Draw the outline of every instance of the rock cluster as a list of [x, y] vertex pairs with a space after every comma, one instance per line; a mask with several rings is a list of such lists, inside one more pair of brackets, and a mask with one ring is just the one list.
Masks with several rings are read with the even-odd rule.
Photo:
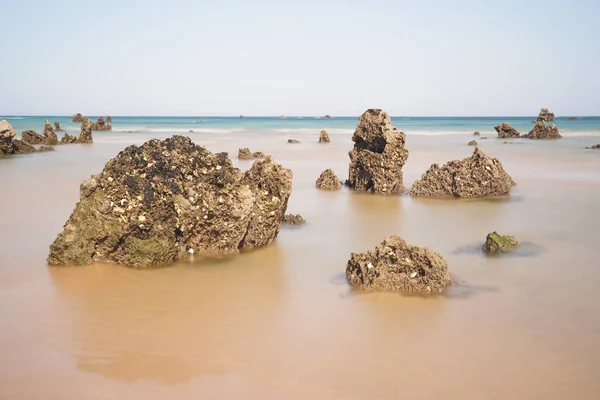
[[103, 117], [102, 116], [98, 118], [96, 123], [91, 124], [91, 130], [94, 131], [110, 131], [112, 130], [112, 126], [111, 124], [107, 124]]
[[331, 169], [327, 169], [322, 172], [316, 182], [316, 188], [324, 190], [337, 190], [341, 189], [342, 185], [341, 181]]
[[555, 115], [552, 113], [546, 108], [541, 108], [541, 110], [537, 118], [536, 122], [551, 122], [555, 120]]
[[297, 144], [302, 143], [298, 140], [294, 139], [288, 139], [288, 143], [295, 144]]
[[60, 123], [57, 121], [54, 122], [55, 127], [55, 131], [57, 132], [61, 132], [64, 130], [60, 127]]
[[251, 169], [243, 173], [232, 165], [227, 153], [212, 153], [205, 148], [194, 144], [188, 137], [176, 136], [165, 140], [151, 140], [140, 146], [130, 145], [106, 164], [102, 172], [81, 183], [80, 200], [61, 232], [51, 246], [47, 262], [53, 265], [83, 265], [95, 262], [116, 263], [139, 267], [163, 265], [188, 258], [194, 254], [209, 255], [229, 254], [266, 245], [275, 240], [291, 193], [292, 173], [274, 162], [270, 157], [254, 163]]
[[0, 158], [10, 155], [24, 154], [37, 152], [37, 149], [30, 144], [22, 140], [15, 139], [15, 133], [11, 125], [5, 120], [0, 120]]
[[330, 141], [330, 139], [328, 134], [326, 130], [323, 130], [320, 132], [319, 143], [329, 143]]
[[476, 147], [472, 156], [464, 159], [451, 161], [441, 167], [437, 164], [433, 164], [420, 179], [414, 182], [409, 192], [410, 196], [433, 197], [445, 197], [478, 198], [496, 196], [508, 194], [515, 183], [506, 172], [498, 159], [486, 156], [479, 147]]
[[354, 148], [349, 152], [350, 162], [347, 184], [352, 188], [363, 191], [368, 191], [376, 193], [400, 193], [404, 191], [402, 168], [408, 158], [408, 151], [404, 148], [406, 137], [404, 133], [392, 126], [388, 113], [380, 109], [370, 109], [361, 115], [356, 129], [352, 137]]
[[288, 214], [283, 217], [281, 222], [284, 224], [293, 225], [298, 225], [303, 224], [306, 222], [303, 217], [299, 214]]
[[535, 139], [561, 139], [562, 137], [559, 132], [557, 127], [553, 124], [549, 126], [546, 126], [544, 121], [540, 121], [535, 124], [533, 129], [527, 134], [522, 136], [522, 138]]
[[504, 138], [502, 139], [511, 138], [518, 138], [520, 137], [520, 133], [508, 123], [505, 122], [501, 124], [494, 127], [498, 134], [498, 138]]
[[472, 140], [468, 142], [468, 145], [471, 146], [477, 146], [477, 142], [474, 140]]
[[518, 244], [518, 242], [514, 236], [508, 236], [500, 235], [495, 231], [488, 234], [485, 242], [483, 246], [483, 251], [487, 253], [501, 253], [508, 252], [514, 249]]
[[244, 115], [240, 115], [240, 119], [244, 119], [246, 117]]
[[412, 293], [439, 293], [451, 284], [451, 280], [447, 263], [441, 255], [426, 248], [409, 245], [400, 237], [395, 235], [386, 239], [373, 250], [369, 250], [365, 253], [352, 253], [346, 268], [346, 276], [351, 286], [355, 289], [387, 291], [398, 291]]
[[84, 117], [79, 113], [72, 115], [72, 122], [82, 122]]

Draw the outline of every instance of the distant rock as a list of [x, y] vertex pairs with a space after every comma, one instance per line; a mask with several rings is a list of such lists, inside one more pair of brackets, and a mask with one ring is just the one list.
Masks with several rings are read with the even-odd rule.
[[189, 130], [188, 133], [194, 133], [194, 131], [193, 130]]
[[473, 136], [480, 136], [480, 132], [479, 131], [475, 131], [473, 134]]
[[63, 130], [60, 126], [59, 122], [57, 121], [54, 122], [55, 127], [55, 131], [58, 132], [62, 132]]
[[480, 137], [480, 140], [485, 140], [489, 138], [486, 137]]
[[294, 139], [288, 139], [288, 143], [295, 144], [297, 144], [302, 143], [298, 140]]
[[320, 118], [324, 119], [329, 119], [333, 118], [329, 115], [325, 115]]
[[44, 138], [44, 139], [43, 143], [47, 145], [55, 145], [59, 144], [59, 141], [57, 136], [52, 126], [48, 120], [45, 120], [45, 125], [43, 134]]
[[484, 252], [492, 254], [495, 253], [501, 253], [508, 252], [514, 249], [518, 244], [518, 242], [515, 237], [511, 236], [506, 236], [500, 235], [495, 231], [488, 234], [486, 238], [483, 248]]
[[476, 147], [472, 156], [464, 159], [451, 161], [441, 167], [437, 164], [433, 164], [420, 179], [414, 182], [409, 192], [410, 196], [431, 197], [445, 197], [478, 198], [496, 196], [508, 194], [515, 183], [506, 172], [498, 159], [486, 156], [479, 147]]
[[84, 117], [79, 113], [72, 115], [72, 122], [82, 122]]
[[555, 115], [552, 113], [546, 108], [541, 108], [541, 110], [537, 118], [537, 122], [551, 122], [555, 120]]
[[22, 140], [30, 144], [36, 145], [37, 144], [43, 144], [44, 142], [44, 137], [33, 130], [27, 130], [22, 132]]
[[292, 172], [275, 163], [270, 157], [256, 163], [245, 173], [234, 167], [226, 153], [212, 153], [205, 148], [194, 144], [188, 137], [176, 136], [163, 140], [152, 139], [140, 146], [130, 145], [106, 164], [103, 171], [82, 183], [80, 189], [80, 199], [70, 217], [52, 245], [47, 261], [52, 265], [83, 265], [93, 263], [116, 263], [136, 267], [144, 267], [164, 265], [196, 256], [222, 255], [262, 247], [274, 241], [278, 234], [282, 218], [285, 213], [292, 186]]
[[506, 139], [509, 138], [518, 138], [520, 137], [520, 133], [508, 123], [505, 122], [501, 124], [494, 127], [498, 134], [498, 138]]
[[337, 190], [341, 189], [342, 183], [335, 173], [330, 169], [326, 169], [326, 170], [322, 172], [316, 182], [316, 188], [323, 190]]
[[112, 121], [112, 119], [110, 115], [106, 117], [106, 121], [107, 123], [111, 123]]
[[330, 141], [330, 139], [328, 134], [326, 130], [323, 130], [320, 132], [319, 143], [329, 143]]
[[15, 139], [15, 133], [11, 125], [5, 120], [0, 120], [0, 157], [12, 155], [24, 154], [29, 153], [33, 153], [37, 151], [35, 147], [28, 143], [22, 140]]
[[559, 132], [557, 127], [553, 124], [549, 126], [546, 126], [544, 121], [538, 121], [534, 127], [528, 134], [522, 136], [522, 138], [533, 139], [563, 139]]
[[240, 115], [240, 119], [244, 119], [246, 117], [244, 115]]
[[298, 225], [303, 224], [306, 222], [303, 217], [299, 214], [288, 214], [283, 217], [281, 223], [289, 225]]
[[80, 134], [78, 138], [77, 139], [77, 143], [93, 143], [92, 130], [92, 124], [90, 119], [86, 118], [84, 118], [81, 124]]
[[112, 130], [112, 126], [111, 124], [107, 124], [102, 116], [98, 118], [96, 123], [91, 124], [91, 130], [94, 131], [110, 131]]
[[577, 120], [580, 118], [576, 117], [571, 117], [567, 120], [571, 121], [573, 120]]
[[240, 148], [238, 151], [238, 159], [245, 160], [251, 160], [254, 158], [251, 151], [250, 152], [249, 148]]
[[451, 284], [451, 280], [446, 260], [439, 254], [427, 248], [409, 245], [400, 237], [395, 235], [386, 239], [373, 250], [369, 250], [365, 253], [352, 253], [346, 267], [346, 276], [348, 281], [353, 289], [376, 291], [393, 291], [425, 294], [441, 292]]
[[378, 193], [400, 193], [404, 192], [402, 168], [408, 158], [408, 151], [404, 148], [406, 137], [404, 133], [392, 126], [388, 113], [380, 109], [370, 109], [361, 115], [356, 129], [352, 137], [354, 148], [349, 152], [350, 162], [349, 169], [348, 186], [356, 190]]
[[597, 145], [594, 145], [590, 147], [586, 147], [586, 149], [593, 149], [600, 150], [600, 144], [595, 144]]
[[471, 146], [477, 146], [477, 142], [474, 140], [472, 140], [468, 142], [468, 145]]

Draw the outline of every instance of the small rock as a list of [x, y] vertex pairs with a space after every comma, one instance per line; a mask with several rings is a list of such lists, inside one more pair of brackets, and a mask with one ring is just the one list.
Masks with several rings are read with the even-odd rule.
[[320, 132], [319, 143], [329, 143], [330, 141], [330, 139], [326, 130], [323, 130]]
[[476, 146], [477, 144], [478, 143], [474, 140], [472, 140], [468, 142], [468, 145], [471, 146]]
[[473, 134], [473, 136], [480, 136], [480, 132], [479, 131], [475, 131]]
[[518, 242], [515, 237], [511, 236], [506, 236], [500, 235], [495, 231], [488, 234], [485, 242], [483, 246], [483, 251], [489, 254], [492, 253], [501, 253], [508, 252], [514, 249], [518, 244]]
[[293, 225], [297, 225], [304, 224], [305, 222], [304, 218], [299, 214], [289, 214], [284, 216], [281, 222], [284, 224]]
[[299, 140], [293, 139], [288, 139], [288, 143], [296, 144], [301, 143]]
[[322, 172], [316, 182], [316, 188], [323, 190], [338, 190], [342, 187], [342, 183], [339, 179], [331, 169], [327, 169]]
[[84, 117], [79, 113], [72, 115], [72, 122], [82, 122]]
[[498, 134], [498, 138], [504, 138], [502, 139], [511, 138], [518, 138], [520, 137], [520, 133], [508, 123], [505, 122], [501, 124], [494, 127]]

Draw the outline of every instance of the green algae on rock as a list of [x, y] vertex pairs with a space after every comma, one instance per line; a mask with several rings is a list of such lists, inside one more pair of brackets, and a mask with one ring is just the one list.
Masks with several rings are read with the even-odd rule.
[[205, 148], [194, 144], [188, 137], [175, 136], [164, 140], [151, 140], [140, 146], [130, 145], [106, 164], [102, 172], [83, 182], [80, 187], [80, 200], [62, 231], [51, 246], [47, 262], [52, 265], [84, 265], [96, 262], [122, 264], [134, 267], [160, 266], [187, 259], [192, 255], [211, 255], [230, 254], [267, 245], [276, 239], [291, 191], [292, 173], [268, 157], [263, 161], [258, 161], [245, 173], [234, 167], [226, 153], [212, 153]]
[[488, 234], [485, 242], [483, 246], [483, 251], [490, 254], [499, 253], [503, 253], [508, 252], [514, 249], [518, 244], [518, 242], [515, 237], [506, 235], [501, 235], [494, 231], [494, 232]]

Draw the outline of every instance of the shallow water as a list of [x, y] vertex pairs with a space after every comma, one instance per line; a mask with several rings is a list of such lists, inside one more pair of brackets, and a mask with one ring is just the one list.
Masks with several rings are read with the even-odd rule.
[[[96, 133], [94, 145], [58, 146], [55, 152], [0, 159], [0, 321], [0, 398], [89, 399], [139, 398], [372, 399], [424, 398], [465, 399], [600, 399], [600, 291], [600, 247], [598, 200], [600, 193], [600, 152], [582, 149], [600, 140], [577, 135], [557, 142], [478, 140], [485, 153], [499, 158], [517, 183], [510, 197], [486, 200], [434, 200], [315, 190], [314, 183], [322, 169], [331, 168], [342, 178], [346, 177], [351, 134], [342, 131], [331, 134], [332, 144], [319, 145], [317, 129], [292, 132], [302, 144], [286, 144], [288, 136], [258, 130], [240, 133], [191, 133], [192, 140], [213, 150], [235, 153], [240, 146], [269, 153], [294, 172], [294, 187], [287, 211], [302, 214], [308, 222], [302, 227], [283, 227], [276, 243], [263, 249], [214, 262], [182, 263], [165, 269], [139, 270], [103, 265], [74, 268], [47, 268], [45, 261], [49, 246], [77, 202], [79, 184], [129, 143], [139, 144], [152, 137], [167, 137], [171, 132]], [[369, 249], [395, 232], [412, 244], [431, 247], [447, 259], [455, 283], [444, 296], [429, 298], [351, 292], [343, 276], [350, 253]], [[411, 135], [407, 129], [409, 160], [404, 169], [407, 188], [432, 163], [470, 156], [469, 135]], [[494, 230], [516, 236], [524, 245], [512, 256], [486, 258], [479, 249], [487, 233]], [[252, 163], [234, 160], [244, 170]]]

